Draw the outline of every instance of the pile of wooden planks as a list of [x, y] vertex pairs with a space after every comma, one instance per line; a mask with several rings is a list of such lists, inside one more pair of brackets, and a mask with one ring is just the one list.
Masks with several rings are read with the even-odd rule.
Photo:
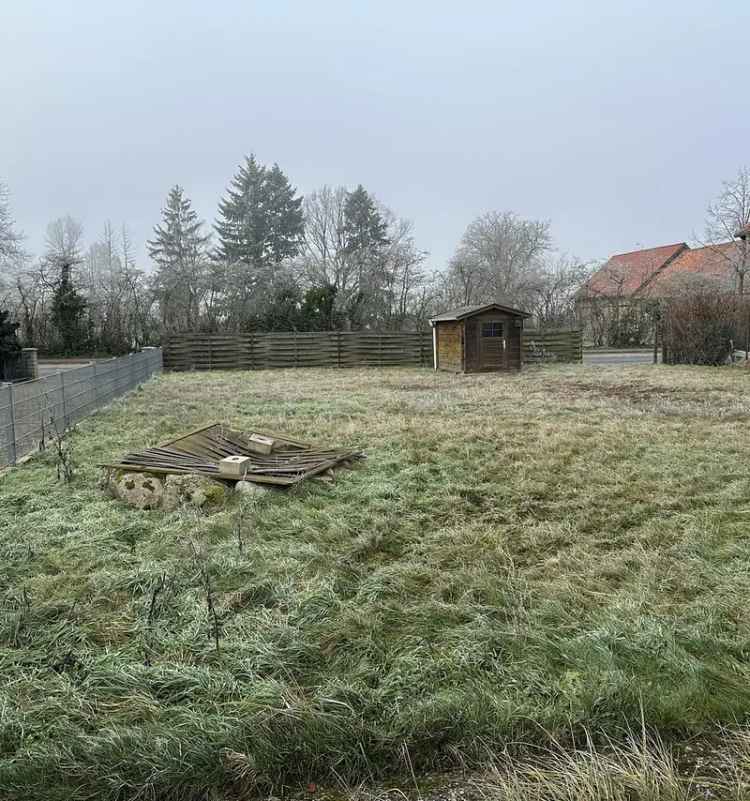
[[[339, 466], [364, 457], [360, 451], [320, 448], [271, 433], [255, 431], [248, 435], [234, 431], [217, 422], [204, 427], [158, 446], [127, 454], [117, 463], [101, 465], [110, 469], [157, 474], [196, 474], [222, 481], [235, 481], [221, 472], [219, 463], [228, 457], [237, 456], [247, 457], [241, 478], [249, 482], [285, 486], [290, 486]], [[270, 446], [259, 448], [259, 444], [271, 440]], [[271, 451], [260, 454], [259, 450]]]

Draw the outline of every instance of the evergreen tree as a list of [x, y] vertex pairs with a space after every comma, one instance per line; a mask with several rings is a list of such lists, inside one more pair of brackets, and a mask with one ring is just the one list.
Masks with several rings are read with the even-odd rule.
[[353, 192], [348, 193], [344, 207], [343, 237], [344, 241], [344, 257], [351, 265], [352, 271], [356, 276], [356, 284], [358, 291], [350, 297], [346, 309], [346, 313], [350, 326], [357, 327], [367, 322], [365, 310], [370, 309], [370, 316], [378, 317], [382, 290], [386, 283], [386, 253], [390, 240], [387, 234], [388, 226], [373, 199], [363, 186], [359, 185]]
[[198, 325], [202, 293], [206, 283], [208, 255], [207, 250], [210, 234], [203, 234], [203, 224], [181, 186], [175, 185], [170, 191], [162, 213], [162, 223], [154, 227], [154, 239], [147, 241], [148, 253], [157, 266], [153, 284], [160, 306], [163, 326], [167, 329], [192, 329]]
[[307, 331], [323, 331], [336, 330], [341, 327], [339, 316], [336, 312], [336, 304], [337, 288], [331, 284], [320, 287], [312, 287], [306, 291], [300, 313], [301, 325]]
[[20, 350], [20, 345], [17, 338], [18, 323], [10, 321], [10, 312], [6, 311], [0, 310], [0, 379], [5, 378], [4, 371], [4, 363], [10, 356], [16, 353]]
[[344, 229], [345, 249], [348, 254], [364, 259], [375, 259], [389, 243], [389, 239], [387, 235], [387, 224], [378, 210], [373, 199], [361, 184], [352, 192], [348, 193], [344, 209]]
[[85, 299], [76, 289], [72, 281], [70, 263], [61, 266], [61, 278], [55, 289], [52, 302], [51, 317], [59, 336], [63, 355], [68, 356], [78, 355], [85, 347], [87, 338], [84, 317], [87, 305]]
[[277, 264], [288, 258], [294, 258], [299, 252], [304, 229], [304, 217], [302, 209], [303, 197], [295, 197], [295, 190], [278, 165], [274, 164], [272, 168], [266, 171], [266, 188], [268, 199], [268, 216], [269, 224], [267, 230], [268, 253], [271, 263]]
[[78, 291], [73, 279], [73, 268], [82, 263], [81, 246], [83, 231], [80, 223], [69, 216], [51, 222], [47, 231], [47, 252], [44, 259], [45, 269], [51, 269], [55, 278], [51, 282], [54, 288], [51, 312], [51, 318], [58, 335], [60, 349], [63, 355], [70, 356], [77, 355], [86, 348], [88, 338], [84, 318], [87, 306], [86, 300]]
[[302, 197], [295, 197], [295, 190], [277, 164], [270, 168], [260, 165], [252, 154], [246, 160], [232, 180], [225, 197], [219, 204], [219, 218], [214, 226], [219, 238], [218, 257], [227, 262], [239, 262], [257, 269], [279, 264], [285, 259], [297, 255], [303, 231]]
[[303, 329], [303, 321], [301, 317], [300, 310], [302, 303], [300, 288], [293, 282], [284, 281], [279, 286], [275, 287], [260, 321], [262, 329], [266, 331], [294, 331]]

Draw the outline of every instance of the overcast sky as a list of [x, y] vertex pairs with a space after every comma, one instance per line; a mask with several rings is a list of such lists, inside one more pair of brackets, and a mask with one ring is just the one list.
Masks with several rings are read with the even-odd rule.
[[705, 205], [750, 156], [750, 2], [744, 0], [505, 2], [490, 0], [341, 2], [265, 0], [162, 1], [0, 0], [0, 177], [10, 185], [14, 213], [33, 250], [40, 250], [48, 220], [69, 213], [83, 221], [89, 241], [99, 234], [105, 219], [128, 225], [142, 253], [170, 185], [182, 183], [202, 217], [213, 222], [218, 199], [243, 156], [253, 151], [262, 162], [278, 162], [302, 194], [324, 184], [363, 185], [397, 213], [414, 221], [419, 246], [430, 252], [433, 267], [443, 267], [470, 219], [487, 210], [512, 210], [526, 217], [549, 219], [558, 248], [586, 259], [600, 259], [614, 252], [684, 240], [702, 228]]

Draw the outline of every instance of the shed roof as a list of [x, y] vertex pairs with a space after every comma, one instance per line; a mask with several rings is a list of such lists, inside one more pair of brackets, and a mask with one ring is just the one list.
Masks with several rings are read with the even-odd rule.
[[531, 317], [531, 314], [522, 310], [501, 304], [497, 303], [485, 304], [459, 307], [430, 318], [430, 323], [450, 321], [458, 321], [488, 311], [498, 311], [512, 315], [525, 318]]

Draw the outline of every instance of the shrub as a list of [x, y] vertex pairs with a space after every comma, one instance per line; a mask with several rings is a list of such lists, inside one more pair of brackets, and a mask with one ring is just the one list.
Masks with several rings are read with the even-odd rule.
[[747, 318], [748, 307], [745, 298], [734, 294], [703, 290], [679, 295], [665, 301], [663, 309], [663, 344], [666, 362], [673, 364], [689, 364], [718, 365], [730, 362], [743, 321]]
[[20, 345], [17, 338], [17, 334], [18, 324], [10, 320], [10, 312], [0, 310], [0, 380], [6, 377], [10, 378], [13, 374], [6, 376], [6, 362], [10, 362], [20, 349]]

